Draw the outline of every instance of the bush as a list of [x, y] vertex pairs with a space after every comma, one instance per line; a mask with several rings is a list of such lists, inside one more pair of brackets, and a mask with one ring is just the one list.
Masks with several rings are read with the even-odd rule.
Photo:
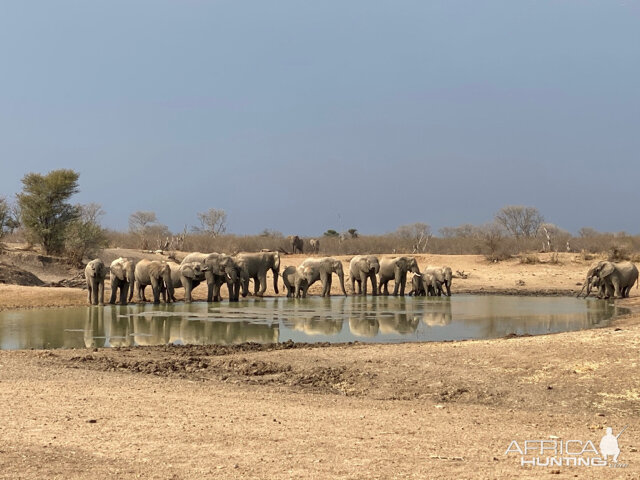
[[540, 258], [535, 254], [529, 253], [527, 254], [522, 254], [520, 257], [520, 263], [523, 264], [537, 264], [541, 263]]

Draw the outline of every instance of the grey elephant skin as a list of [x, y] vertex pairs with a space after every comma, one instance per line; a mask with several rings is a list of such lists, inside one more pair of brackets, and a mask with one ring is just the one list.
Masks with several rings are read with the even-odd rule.
[[111, 291], [110, 304], [115, 304], [118, 294], [118, 289], [120, 292], [120, 304], [125, 305], [132, 300], [134, 292], [135, 274], [135, 262], [131, 259], [120, 257], [112, 262], [110, 266], [110, 275]]
[[160, 301], [160, 295], [162, 295], [164, 303], [169, 303], [174, 296], [173, 284], [171, 278], [171, 270], [169, 265], [165, 262], [154, 260], [143, 259], [138, 262], [135, 267], [135, 287], [138, 293], [138, 300], [147, 302], [144, 293], [146, 285], [151, 285], [153, 294], [153, 303], [157, 305]]
[[289, 236], [288, 238], [291, 246], [291, 250], [293, 254], [300, 253], [304, 253], [303, 250], [303, 239], [296, 235], [292, 236]]
[[188, 255], [183, 259], [182, 264], [194, 262], [200, 263], [206, 269], [205, 274], [208, 289], [207, 298], [207, 302], [221, 301], [221, 286], [226, 282], [229, 293], [229, 301], [238, 301], [240, 292], [241, 274], [240, 268], [232, 257], [226, 254], [214, 253], [208, 254], [204, 253], [195, 252]]
[[[372, 287], [372, 295], [378, 295], [377, 284], [377, 276], [380, 270], [380, 264], [378, 258], [372, 255], [357, 255], [350, 260], [349, 275], [351, 280], [351, 284], [354, 295], [367, 295], [367, 280], [370, 280]], [[357, 293], [356, 290], [356, 282], [357, 284]]]
[[312, 253], [317, 254], [319, 253], [320, 245], [320, 241], [317, 239], [310, 239], [309, 242], [310, 249]]
[[107, 269], [102, 260], [100, 259], [93, 259], [85, 266], [85, 276], [88, 293], [88, 302], [92, 305], [104, 305], [104, 284], [107, 273]]
[[398, 295], [405, 296], [406, 276], [409, 271], [417, 274], [421, 274], [416, 260], [412, 257], [404, 257], [384, 258], [380, 261], [379, 283], [381, 292], [385, 295], [389, 295], [388, 286], [388, 282], [393, 279], [395, 283], [393, 293], [394, 297]]
[[615, 298], [628, 298], [631, 289], [638, 281], [638, 268], [631, 262], [625, 262], [615, 263], [607, 261], [601, 261], [590, 269], [587, 274], [586, 280], [582, 290], [578, 295], [579, 296], [586, 287], [587, 291], [585, 297], [589, 295], [592, 287], [596, 287], [599, 289], [598, 298], [609, 298], [612, 296]]
[[411, 280], [412, 290], [407, 294], [410, 296], [433, 296], [440, 295], [442, 291], [441, 283], [436, 280], [435, 276], [430, 273], [423, 273], [421, 274], [414, 274]]
[[451, 296], [452, 272], [451, 268], [447, 266], [439, 267], [435, 267], [429, 266], [425, 269], [425, 273], [429, 273], [434, 276], [438, 284], [438, 296], [444, 294], [447, 296]]
[[263, 296], [267, 287], [267, 272], [271, 270], [273, 277], [273, 287], [276, 294], [279, 294], [278, 285], [278, 281], [280, 266], [280, 256], [278, 252], [260, 252], [258, 253], [240, 253], [235, 256], [235, 260], [240, 268], [241, 275], [242, 295], [245, 298], [249, 293], [249, 280], [253, 278], [254, 284], [254, 294], [257, 296]]
[[[305, 275], [305, 268], [303, 267], [288, 266], [283, 271], [282, 276], [284, 285], [287, 291], [287, 297], [290, 298], [305, 298], [308, 290], [308, 279], [311, 275], [311, 268], [306, 268], [307, 273]], [[299, 287], [296, 289], [296, 284]]]
[[206, 267], [204, 267], [198, 262], [189, 262], [182, 264], [170, 261], [166, 263], [169, 265], [171, 272], [171, 280], [174, 290], [174, 294], [172, 297], [172, 301], [176, 302], [175, 293], [175, 289], [178, 288], [184, 287], [185, 291], [184, 299], [185, 303], [192, 303], [192, 290], [198, 286], [201, 282], [205, 281], [205, 277]]
[[[322, 293], [322, 297], [330, 296], [330, 293], [333, 273], [337, 274], [340, 282], [340, 286], [344, 296], [347, 296], [344, 284], [344, 273], [342, 263], [338, 260], [331, 257], [323, 257], [319, 258], [306, 258], [300, 265], [304, 270], [304, 278], [308, 280], [308, 285], [303, 294], [306, 296], [306, 290], [314, 283], [319, 280], [321, 281], [323, 286]], [[296, 292], [301, 288], [302, 279], [299, 275], [296, 280]]]

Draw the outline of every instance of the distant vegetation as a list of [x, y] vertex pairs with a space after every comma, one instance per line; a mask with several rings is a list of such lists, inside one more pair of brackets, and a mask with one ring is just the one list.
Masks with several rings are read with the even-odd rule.
[[[150, 250], [214, 251], [230, 253], [268, 249], [290, 252], [290, 241], [280, 232], [267, 228], [257, 235], [241, 236], [227, 233], [227, 216], [224, 210], [213, 208], [196, 214], [201, 225], [185, 227], [182, 232], [171, 232], [168, 227], [160, 222], [155, 212], [137, 210], [129, 216], [129, 231], [121, 232], [105, 229], [99, 224], [104, 213], [99, 204], [73, 205], [68, 201], [79, 189], [78, 182], [79, 174], [72, 170], [55, 170], [45, 174], [29, 173], [22, 179], [23, 191], [17, 194], [15, 203], [0, 195], [0, 239], [7, 241], [24, 241], [40, 246], [45, 253], [65, 255], [72, 263], [79, 264], [106, 246]], [[632, 236], [624, 232], [612, 233], [599, 232], [589, 227], [583, 227], [576, 236], [546, 221], [537, 208], [528, 206], [507, 206], [496, 212], [493, 221], [482, 225], [465, 224], [458, 226], [441, 228], [436, 236], [427, 223], [419, 222], [401, 226], [394, 232], [377, 235], [363, 235], [354, 228], [341, 232], [329, 228], [321, 236], [320, 253], [327, 255], [349, 255], [366, 253], [411, 254], [481, 254], [491, 261], [499, 261], [519, 255], [522, 263], [537, 263], [536, 252], [581, 252], [587, 260], [590, 254], [607, 252], [612, 260], [635, 258], [634, 253], [640, 251], [640, 235]], [[305, 251], [309, 248], [308, 237], [305, 241]]]

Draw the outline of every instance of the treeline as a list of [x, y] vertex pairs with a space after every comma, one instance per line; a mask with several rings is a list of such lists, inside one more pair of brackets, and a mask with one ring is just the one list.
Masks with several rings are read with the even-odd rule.
[[[23, 189], [12, 203], [5, 197], [0, 197], [0, 240], [24, 241], [41, 247], [46, 254], [61, 254], [77, 265], [98, 253], [100, 249], [108, 247], [169, 251], [173, 250], [233, 253], [266, 249], [291, 253], [291, 240], [278, 231], [266, 230], [256, 235], [241, 236], [227, 233], [227, 216], [224, 210], [213, 208], [197, 214], [199, 225], [184, 228], [182, 232], [173, 232], [158, 220], [155, 212], [137, 211], [130, 214], [128, 231], [122, 232], [105, 229], [99, 224], [104, 212], [98, 204], [81, 205], [69, 203], [69, 199], [79, 191], [78, 182], [79, 174], [72, 170], [55, 170], [46, 174], [29, 173], [22, 178]], [[492, 261], [500, 261], [525, 252], [580, 252], [592, 254], [607, 252], [612, 259], [632, 258], [640, 249], [640, 237], [624, 233], [605, 233], [586, 227], [574, 235], [546, 221], [536, 207], [506, 206], [496, 213], [492, 222], [481, 225], [466, 224], [454, 227], [443, 227], [435, 235], [428, 224], [421, 222], [400, 226], [396, 231], [380, 235], [361, 235], [354, 227], [342, 233], [329, 228], [320, 238], [319, 254], [340, 255], [397, 253], [420, 254], [480, 254]], [[309, 238], [304, 238], [305, 251], [310, 251]]]

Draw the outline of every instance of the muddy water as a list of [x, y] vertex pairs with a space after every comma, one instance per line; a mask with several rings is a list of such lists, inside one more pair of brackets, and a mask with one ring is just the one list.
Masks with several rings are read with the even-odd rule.
[[509, 335], [532, 335], [605, 326], [614, 316], [627, 312], [606, 301], [557, 297], [534, 297], [458, 295], [449, 298], [347, 297], [292, 299], [283, 298], [249, 299], [233, 304], [226, 302], [218, 304], [196, 303], [192, 304], [108, 306], [0, 312], [0, 349], [30, 349], [104, 347], [173, 344], [235, 344], [245, 342], [271, 343], [290, 340], [304, 342], [338, 342], [359, 341], [387, 343], [409, 341], [432, 341], [494, 338]]

